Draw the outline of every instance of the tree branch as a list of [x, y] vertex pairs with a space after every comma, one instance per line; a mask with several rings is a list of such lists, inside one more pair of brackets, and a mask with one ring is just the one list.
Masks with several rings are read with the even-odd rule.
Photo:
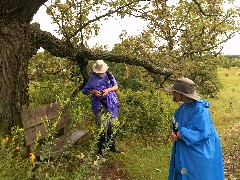
[[204, 10], [202, 9], [201, 5], [197, 0], [193, 0], [193, 2], [197, 5], [200, 12], [205, 16], [216, 16], [218, 15], [210, 14], [206, 14]]
[[102, 59], [111, 62], [119, 63], [123, 63], [131, 65], [139, 66], [143, 67], [148, 71], [155, 74], [164, 75], [172, 75], [173, 73], [173, 71], [172, 70], [160, 67], [153, 63], [147, 60], [133, 57], [127, 55], [121, 54], [117, 54], [113, 53], [110, 51], [96, 51], [86, 50], [81, 52], [81, 54], [83, 54], [86, 59], [93, 60]]
[[86, 60], [93, 60], [102, 59], [110, 62], [121, 63], [125, 63], [131, 65], [139, 66], [143, 67], [148, 71], [155, 74], [164, 75], [172, 75], [173, 71], [172, 70], [160, 67], [150, 61], [138, 58], [134, 58], [130, 56], [121, 54], [117, 54], [113, 53], [110, 51], [93, 51], [89, 49], [87, 49], [83, 47], [73, 47], [69, 48], [69, 47], [64, 41], [57, 38], [50, 33], [45, 31], [42, 31], [36, 24], [32, 24], [31, 27], [31, 37], [30, 35], [31, 40], [35, 43], [37, 47], [41, 47], [45, 49], [53, 55], [58, 57], [67, 58], [73, 61], [77, 61], [76, 60], [76, 57], [78, 57], [77, 59]]
[[69, 47], [69, 44], [68, 44], [62, 40], [59, 39], [54, 36], [50, 33], [46, 31], [42, 31], [38, 23], [33, 23], [35, 24], [31, 24], [30, 29], [30, 33], [29, 37], [31, 40], [29, 41], [33, 42], [39, 49], [41, 47], [49, 52], [53, 55], [58, 57], [72, 59], [70, 60], [75, 60], [75, 56], [74, 49], [73, 47]]

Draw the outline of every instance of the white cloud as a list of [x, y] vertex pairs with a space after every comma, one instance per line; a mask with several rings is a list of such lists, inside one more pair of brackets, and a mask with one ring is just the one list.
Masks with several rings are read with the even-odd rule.
[[223, 47], [223, 53], [226, 55], [240, 55], [240, 45], [239, 47], [240, 41], [240, 34], [237, 35], [231, 39], [226, 42]]
[[123, 19], [112, 18], [107, 21], [105, 21], [101, 24], [103, 25], [98, 36], [91, 38], [88, 43], [89, 43], [90, 47], [94, 46], [97, 43], [104, 45], [108, 45], [110, 49], [111, 48], [117, 43], [120, 43], [119, 34], [123, 31], [121, 30], [126, 30], [129, 36], [130, 35], [131, 36], [139, 34], [145, 28], [147, 24], [141, 20], [132, 17], [128, 17]]

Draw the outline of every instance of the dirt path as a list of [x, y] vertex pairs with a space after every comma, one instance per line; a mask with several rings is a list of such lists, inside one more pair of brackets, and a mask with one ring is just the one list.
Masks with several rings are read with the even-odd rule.
[[115, 165], [118, 163], [114, 164], [116, 163], [108, 163], [108, 162], [104, 164], [103, 165], [100, 170], [100, 180], [128, 180], [127, 176], [124, 173], [121, 169], [120, 167], [116, 167], [119, 165]]

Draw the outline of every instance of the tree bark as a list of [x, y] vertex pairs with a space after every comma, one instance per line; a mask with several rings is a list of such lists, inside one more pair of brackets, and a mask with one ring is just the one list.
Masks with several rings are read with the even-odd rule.
[[15, 125], [15, 120], [18, 119], [18, 113], [22, 104], [28, 104], [28, 98], [27, 94], [28, 82], [27, 74], [28, 66], [28, 58], [31, 58], [28, 54], [26, 38], [26, 29], [25, 25], [18, 22], [13, 22], [6, 26], [1, 28], [0, 35], [0, 63], [1, 61], [0, 70], [0, 81], [1, 85], [0, 94], [1, 101], [0, 102], [0, 110], [1, 128], [9, 131], [11, 126]]
[[4, 0], [0, 2], [0, 100], [0, 121], [1, 125], [0, 127], [0, 131], [2, 135], [6, 134], [10, 132], [10, 128], [15, 125], [19, 125], [20, 113], [20, 109], [22, 105], [27, 104], [28, 106], [28, 62], [32, 55], [37, 52], [38, 49], [30, 42], [28, 38], [29, 30], [30, 23], [32, 19], [34, 14], [38, 11], [39, 7], [47, 0]]

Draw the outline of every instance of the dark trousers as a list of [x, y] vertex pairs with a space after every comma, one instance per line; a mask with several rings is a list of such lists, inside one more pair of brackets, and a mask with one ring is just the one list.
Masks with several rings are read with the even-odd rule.
[[113, 125], [111, 125], [113, 124], [109, 125], [106, 134], [104, 131], [100, 133], [99, 137], [98, 138], [97, 147], [98, 145], [98, 150], [99, 154], [102, 154], [102, 150], [106, 148], [107, 146], [110, 150], [114, 150], [115, 148], [115, 134], [113, 132]]
[[107, 147], [111, 148], [109, 149], [111, 150], [115, 149], [115, 141], [114, 124], [116, 123], [117, 119], [116, 117], [108, 117], [109, 115], [107, 108], [104, 106], [102, 106], [104, 114], [104, 119], [102, 119], [101, 114], [102, 113], [96, 114], [95, 113], [96, 119], [96, 124], [99, 131], [99, 135], [97, 144], [98, 148], [98, 153], [101, 154], [102, 154], [102, 150]]

